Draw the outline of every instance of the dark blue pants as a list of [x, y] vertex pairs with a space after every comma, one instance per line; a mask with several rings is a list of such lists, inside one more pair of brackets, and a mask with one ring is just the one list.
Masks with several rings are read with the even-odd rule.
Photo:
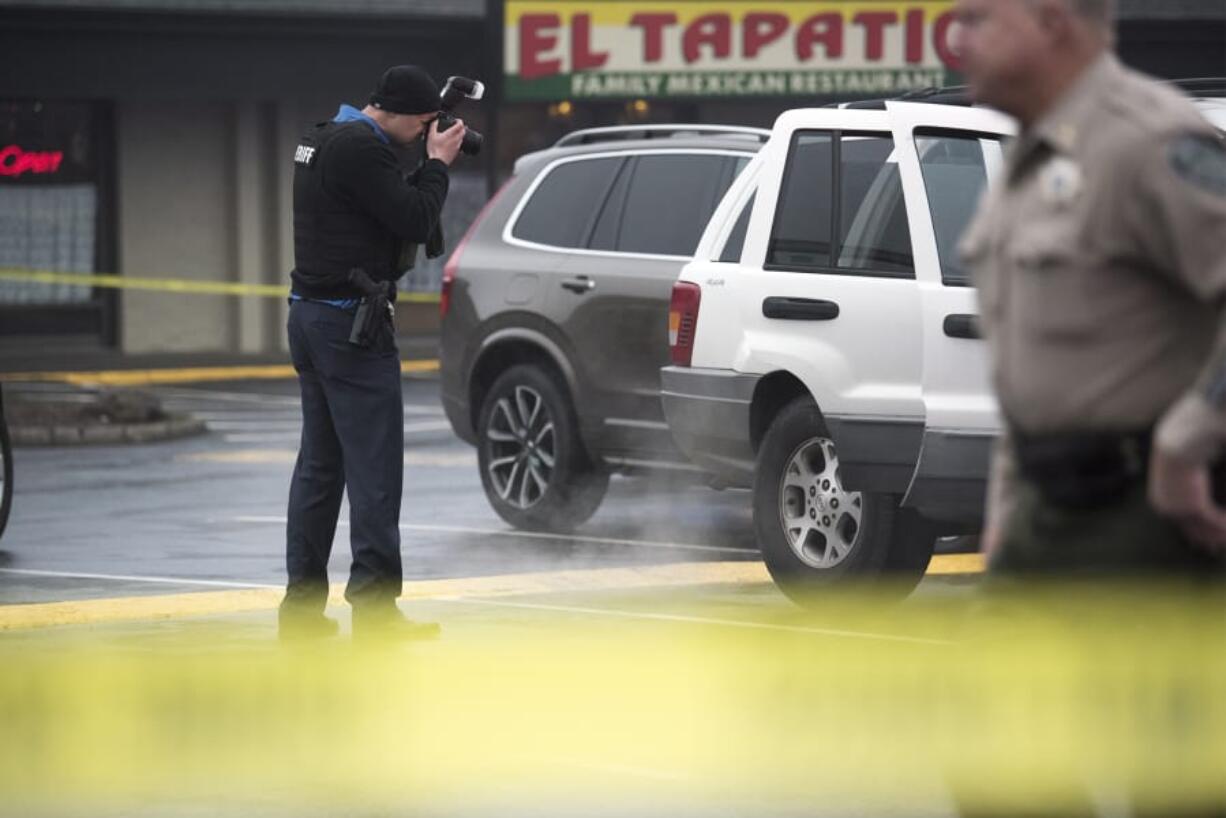
[[350, 509], [351, 573], [345, 596], [353, 604], [391, 604], [402, 590], [399, 522], [403, 473], [403, 405], [398, 351], [390, 324], [370, 349], [348, 344], [354, 314], [329, 305], [299, 300], [290, 306], [288, 329], [291, 354], [301, 387], [303, 425], [301, 445], [290, 488], [287, 531], [287, 603], [323, 611], [328, 592], [327, 566], [344, 490], [348, 491]]

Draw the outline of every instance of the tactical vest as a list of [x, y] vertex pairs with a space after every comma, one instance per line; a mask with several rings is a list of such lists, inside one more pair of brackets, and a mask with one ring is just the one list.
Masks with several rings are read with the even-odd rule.
[[368, 124], [361, 122], [338, 123], [329, 121], [317, 124], [301, 138], [295, 150], [293, 192], [295, 268], [291, 274], [296, 294], [310, 298], [349, 298], [361, 295], [347, 284], [348, 272], [354, 268], [361, 268], [374, 280], [394, 280], [398, 271], [397, 265], [402, 248], [400, 239], [336, 190], [335, 175], [339, 170], [329, 160], [329, 150], [339, 136], [378, 139]]

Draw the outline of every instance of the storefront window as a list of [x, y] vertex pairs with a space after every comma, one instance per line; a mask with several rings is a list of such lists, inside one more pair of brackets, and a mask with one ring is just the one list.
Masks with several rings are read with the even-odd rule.
[[[96, 107], [88, 103], [21, 101], [0, 101], [0, 268], [79, 273], [91, 273], [97, 269], [98, 246], [99, 170]], [[11, 281], [0, 281], [0, 305], [69, 305], [91, 300], [91, 287]]]

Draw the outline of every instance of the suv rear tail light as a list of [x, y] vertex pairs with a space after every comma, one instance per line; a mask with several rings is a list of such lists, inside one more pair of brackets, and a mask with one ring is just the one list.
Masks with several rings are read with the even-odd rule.
[[450, 257], [444, 266], [440, 298], [440, 317], [445, 318], [450, 308], [452, 291], [459, 268], [460, 260], [467, 244], [475, 233], [482, 221], [514, 179], [513, 176], [492, 196], [479, 212], [461, 239], [456, 245]]
[[669, 340], [672, 362], [676, 366], [687, 367], [691, 366], [702, 289], [696, 284], [688, 282], [678, 282], [673, 286], [669, 314]]

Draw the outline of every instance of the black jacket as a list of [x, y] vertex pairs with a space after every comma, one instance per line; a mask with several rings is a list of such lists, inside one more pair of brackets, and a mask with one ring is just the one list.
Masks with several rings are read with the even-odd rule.
[[428, 160], [410, 177], [405, 177], [391, 148], [376, 135], [368, 123], [360, 122], [321, 122], [302, 138], [295, 151], [294, 198], [295, 268], [291, 275], [296, 293], [308, 298], [352, 298], [361, 295], [346, 283], [349, 270], [360, 267], [375, 280], [394, 280], [402, 270], [398, 260], [406, 243], [422, 244], [437, 236], [440, 215], [449, 186], [447, 165], [435, 159]]

